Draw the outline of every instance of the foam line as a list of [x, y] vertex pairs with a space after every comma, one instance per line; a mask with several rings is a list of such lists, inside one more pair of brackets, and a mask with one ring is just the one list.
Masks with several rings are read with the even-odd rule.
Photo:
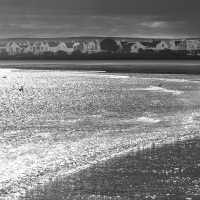
[[153, 86], [151, 86], [147, 88], [137, 88], [134, 90], [142, 90], [153, 91], [168, 92], [168, 93], [181, 94], [182, 92], [183, 91], [173, 90], [169, 90], [165, 88]]

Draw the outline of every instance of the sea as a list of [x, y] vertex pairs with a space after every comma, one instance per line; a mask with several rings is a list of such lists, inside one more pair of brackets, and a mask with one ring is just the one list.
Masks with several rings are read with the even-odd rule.
[[[39, 173], [45, 174], [38, 181], [48, 181], [48, 177], [63, 174], [75, 173], [82, 168], [86, 168], [91, 165], [128, 152], [134, 149], [148, 148], [153, 143], [159, 146], [174, 141], [187, 139], [199, 134], [200, 122], [200, 75], [172, 74], [161, 74], [107, 73], [103, 71], [75, 71], [43, 70], [0, 69], [0, 147], [0, 187], [7, 188], [12, 186], [15, 193], [23, 185], [33, 186]], [[19, 91], [22, 85], [24, 90]]]

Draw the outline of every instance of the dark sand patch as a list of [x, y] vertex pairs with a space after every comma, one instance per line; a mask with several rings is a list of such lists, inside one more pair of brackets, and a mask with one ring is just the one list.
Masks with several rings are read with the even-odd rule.
[[130, 199], [176, 199], [180, 200], [190, 198], [194, 200], [200, 199], [200, 138], [196, 137], [185, 141], [178, 141], [158, 147], [153, 144], [151, 148], [140, 150], [136, 152], [133, 151], [124, 156], [114, 158], [102, 164], [93, 165], [93, 166], [69, 177], [61, 177], [50, 183], [48, 185], [40, 186], [36, 189], [31, 191], [27, 191], [25, 199], [45, 200], [72, 199], [117, 199], [121, 200]]

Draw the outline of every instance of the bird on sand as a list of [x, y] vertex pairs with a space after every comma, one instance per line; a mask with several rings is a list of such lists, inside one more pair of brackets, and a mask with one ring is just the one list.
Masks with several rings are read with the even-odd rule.
[[22, 85], [20, 89], [19, 87], [19, 91], [22, 92], [24, 91], [24, 89]]

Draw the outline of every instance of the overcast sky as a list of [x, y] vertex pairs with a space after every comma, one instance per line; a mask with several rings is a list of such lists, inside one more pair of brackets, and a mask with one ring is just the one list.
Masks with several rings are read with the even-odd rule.
[[80, 36], [113, 36], [136, 37], [200, 37], [200, 0], [0, 0], [0, 37], [57, 37]]

